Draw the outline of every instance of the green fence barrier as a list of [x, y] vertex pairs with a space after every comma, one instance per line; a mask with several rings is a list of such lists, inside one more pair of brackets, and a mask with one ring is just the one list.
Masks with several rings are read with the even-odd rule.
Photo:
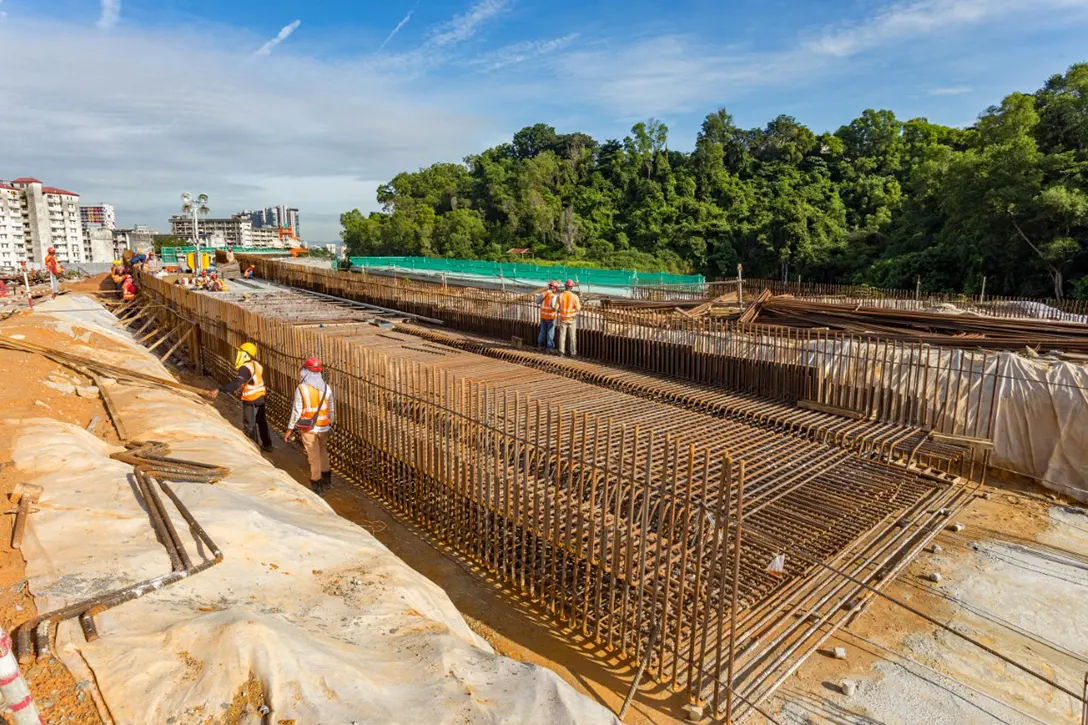
[[360, 267], [389, 268], [418, 272], [479, 275], [489, 277], [502, 277], [507, 279], [560, 280], [572, 279], [580, 285], [621, 286], [644, 285], [701, 284], [705, 282], [703, 275], [687, 275], [653, 272], [642, 272], [533, 264], [422, 257], [350, 257], [351, 265]]

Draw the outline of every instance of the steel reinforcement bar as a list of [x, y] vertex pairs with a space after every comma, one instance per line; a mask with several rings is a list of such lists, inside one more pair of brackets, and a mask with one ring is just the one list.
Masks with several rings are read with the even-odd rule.
[[[907, 561], [917, 542], [944, 522], [964, 489], [953, 479], [861, 460], [853, 453], [796, 436], [664, 405], [518, 365], [448, 348], [352, 319], [314, 323], [337, 312], [334, 305], [285, 292], [250, 297], [198, 294], [147, 278], [143, 295], [198, 322], [201, 358], [216, 377], [230, 379], [233, 348], [246, 339], [256, 342], [265, 369], [272, 423], [283, 425], [302, 359], [317, 352], [337, 393], [338, 418], [330, 448], [335, 469], [528, 596], [566, 625], [631, 658], [644, 657], [655, 624], [660, 632], [648, 656], [652, 676], [735, 720], [771, 691], [781, 672], [800, 663], [822, 636], [795, 613], [820, 612], [823, 625], [840, 626], [853, 611], [829, 604], [856, 589], [848, 579], [831, 575], [810, 562], [827, 561], [876, 587], [891, 566]], [[777, 554], [786, 554], [785, 571], [776, 577], [766, 567]]]
[[[999, 352], [936, 346], [864, 336], [712, 319], [671, 318], [666, 325], [648, 322], [636, 313], [588, 307], [579, 315], [578, 354], [591, 359], [792, 403], [804, 401], [852, 411], [869, 420], [912, 426], [946, 435], [980, 439], [991, 439], [998, 400], [1001, 360]], [[440, 319], [445, 327], [501, 339], [535, 341], [540, 322], [536, 302], [521, 296], [461, 288], [453, 291], [437, 285], [320, 268], [254, 256], [244, 261], [255, 266], [259, 277], [296, 287]]]
[[426, 328], [410, 324], [397, 324], [397, 330], [437, 343], [512, 362], [642, 397], [717, 416], [742, 420], [848, 448], [860, 454], [889, 462], [918, 463], [945, 471], [955, 471], [968, 478], [975, 478], [975, 451], [971, 447], [948, 441], [934, 440], [930, 433], [913, 427], [867, 420], [858, 416], [845, 416], [840, 412], [815, 410], [744, 393], [737, 393], [700, 384], [668, 379], [635, 371], [606, 366], [584, 360], [561, 357], [470, 334]]

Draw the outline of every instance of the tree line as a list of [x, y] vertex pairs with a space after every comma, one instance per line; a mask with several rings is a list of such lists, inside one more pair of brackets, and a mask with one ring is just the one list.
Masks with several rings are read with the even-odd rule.
[[377, 190], [382, 211], [365, 215], [356, 210], [341, 215], [342, 235], [351, 255], [418, 255], [501, 260], [514, 248], [528, 248], [536, 259], [646, 271], [700, 272], [710, 277], [731, 276], [740, 262], [747, 276], [913, 288], [919, 275], [925, 290], [977, 293], [985, 275], [988, 293], [1088, 298], [1088, 62], [1052, 77], [1035, 94], [1012, 93], [964, 130], [932, 123], [923, 118], [902, 121], [890, 110], [868, 110], [833, 133], [818, 134], [784, 114], [762, 128], [740, 129], [724, 108], [706, 116], [691, 152], [669, 149], [667, 126], [656, 120], [636, 124], [624, 139], [599, 142], [585, 133], [561, 134], [545, 123], [523, 128], [511, 140], [463, 160], [399, 174]]

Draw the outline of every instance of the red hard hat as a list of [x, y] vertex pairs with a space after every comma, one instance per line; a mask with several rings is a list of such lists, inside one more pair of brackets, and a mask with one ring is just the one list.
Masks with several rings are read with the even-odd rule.
[[303, 364], [303, 368], [315, 372], [322, 372], [323, 368], [321, 360], [316, 357], [308, 357]]
[[47, 251], [48, 254], [53, 254], [55, 253], [55, 249], [53, 247], [49, 247]]
[[555, 280], [553, 280], [548, 283], [549, 288], [556, 288], [556, 290], [559, 286], [559, 282]]
[[133, 277], [129, 274], [126, 274], [124, 278], [126, 280], [131, 280], [132, 278]]
[[568, 279], [565, 284], [566, 287], [571, 288], [575, 286], [575, 282], [573, 280], [569, 279]]

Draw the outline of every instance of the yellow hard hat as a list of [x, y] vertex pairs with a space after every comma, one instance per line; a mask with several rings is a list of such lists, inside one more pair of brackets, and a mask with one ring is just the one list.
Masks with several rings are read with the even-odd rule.
[[237, 369], [242, 367], [247, 362], [256, 357], [257, 351], [256, 346], [250, 342], [246, 342], [239, 346], [238, 351], [236, 355], [234, 367]]

